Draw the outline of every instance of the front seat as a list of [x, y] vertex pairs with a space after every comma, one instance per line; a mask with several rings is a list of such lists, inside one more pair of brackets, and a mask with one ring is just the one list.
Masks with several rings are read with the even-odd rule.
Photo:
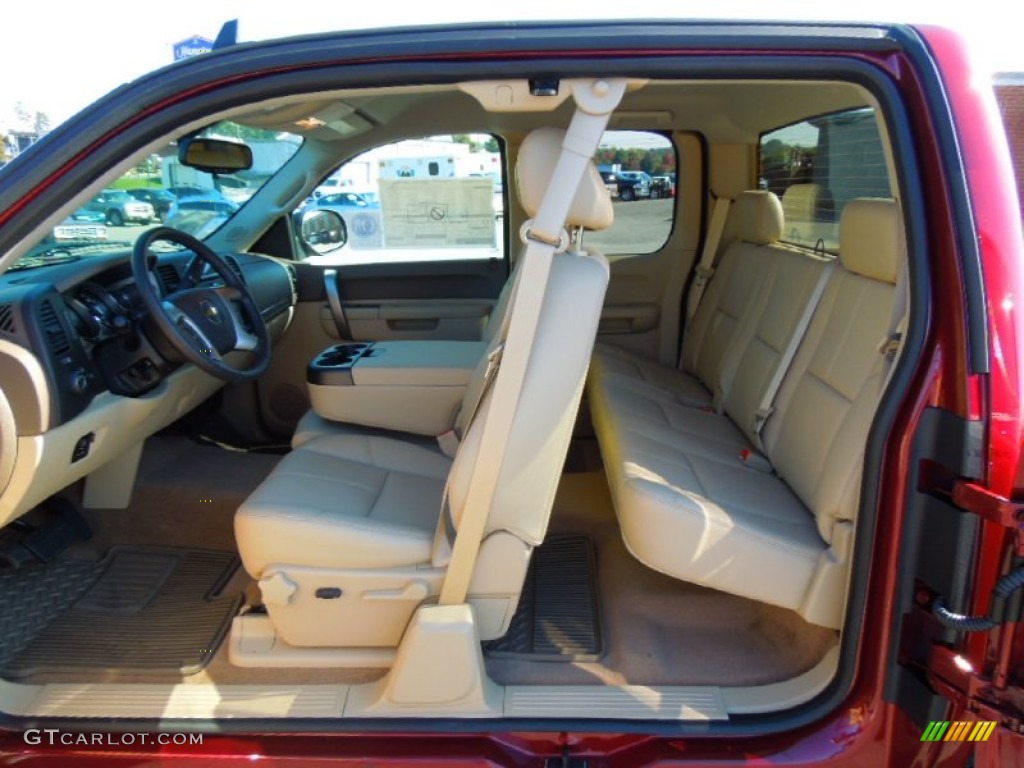
[[[439, 594], [446, 570], [439, 543], [448, 524], [458, 530], [486, 414], [493, 405], [492, 390], [486, 387], [486, 354], [469, 385], [456, 429], [465, 437], [453, 460], [421, 441], [369, 434], [329, 434], [309, 440], [288, 455], [236, 512], [235, 531], [244, 567], [259, 584], [265, 606], [279, 641], [300, 647], [367, 648], [396, 647], [415, 608]], [[517, 607], [531, 553], [544, 537], [582, 393], [608, 279], [608, 266], [604, 256], [575, 252], [554, 255], [535, 338], [507, 439], [507, 448], [468, 593], [482, 641], [503, 636]], [[522, 144], [517, 167], [517, 184], [528, 215], [534, 216], [560, 151], [565, 132], [548, 128], [532, 132]], [[577, 191], [567, 219], [567, 227], [606, 228], [612, 221], [611, 203], [599, 174], [591, 163]], [[440, 513], [447, 483], [449, 515]], [[521, 284], [516, 291], [529, 291], [532, 286]]]

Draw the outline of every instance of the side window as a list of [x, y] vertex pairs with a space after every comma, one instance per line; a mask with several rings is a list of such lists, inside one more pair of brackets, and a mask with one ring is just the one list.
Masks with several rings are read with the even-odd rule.
[[613, 202], [614, 222], [609, 229], [599, 232], [589, 232], [584, 235], [584, 243], [607, 255], [639, 255], [652, 253], [662, 248], [671, 234], [674, 225], [676, 181], [676, 153], [669, 139], [658, 133], [643, 131], [608, 131], [603, 136], [595, 161]]
[[293, 214], [297, 230], [317, 254], [309, 259], [314, 263], [345, 265], [399, 262], [504, 258], [504, 163], [499, 138], [484, 134], [435, 136], [406, 140], [374, 148], [346, 162], [333, 172]]
[[759, 147], [759, 186], [770, 190], [781, 197], [785, 222], [783, 237], [785, 242], [837, 253], [839, 222], [843, 208], [849, 200], [861, 197], [892, 197], [892, 191], [875, 111], [870, 107], [817, 117], [767, 132], [761, 136]]

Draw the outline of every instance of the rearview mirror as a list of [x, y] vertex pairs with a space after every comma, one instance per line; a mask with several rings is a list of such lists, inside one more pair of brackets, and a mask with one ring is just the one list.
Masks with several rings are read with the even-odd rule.
[[228, 174], [251, 168], [253, 163], [252, 150], [244, 144], [217, 139], [203, 138], [185, 138], [178, 141], [179, 160], [182, 164], [205, 172], [217, 174]]

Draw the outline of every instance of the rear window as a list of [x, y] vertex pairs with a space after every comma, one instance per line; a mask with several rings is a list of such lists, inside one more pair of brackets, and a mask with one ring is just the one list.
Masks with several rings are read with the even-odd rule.
[[667, 136], [651, 131], [611, 131], [604, 134], [594, 159], [613, 203], [613, 225], [604, 231], [588, 232], [584, 237], [584, 244], [606, 255], [627, 256], [650, 254], [661, 249], [671, 235], [675, 217], [676, 161], [675, 148]]
[[812, 118], [763, 133], [759, 145], [759, 187], [771, 190], [782, 199], [785, 221], [783, 238], [785, 242], [834, 253], [839, 250], [838, 227], [843, 208], [848, 201], [862, 197], [892, 197], [892, 190], [875, 109], [865, 108]]

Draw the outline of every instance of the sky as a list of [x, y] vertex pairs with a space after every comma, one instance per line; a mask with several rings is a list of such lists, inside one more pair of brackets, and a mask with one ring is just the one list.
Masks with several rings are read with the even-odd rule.
[[344, 0], [288, 3], [281, 0], [171, 0], [167, 2], [111, 0], [103, 4], [64, 1], [60, 3], [17, 1], [4, 10], [4, 32], [0, 37], [0, 127], [10, 126], [18, 102], [30, 113], [46, 112], [52, 124], [59, 123], [115, 87], [172, 61], [172, 44], [195, 35], [214, 38], [224, 20], [239, 19], [239, 40], [247, 41], [329, 30], [476, 21], [616, 18], [631, 14], [643, 18], [690, 18], [855, 21], [895, 21], [936, 24], [957, 30], [969, 41], [980, 69], [992, 72], [1024, 72], [1024, 5], [1017, 0], [849, 0], [843, 4], [804, 0], [646, 0], [642, 4], [593, 0], [518, 0], [510, 4], [438, 0], [427, 3]]

